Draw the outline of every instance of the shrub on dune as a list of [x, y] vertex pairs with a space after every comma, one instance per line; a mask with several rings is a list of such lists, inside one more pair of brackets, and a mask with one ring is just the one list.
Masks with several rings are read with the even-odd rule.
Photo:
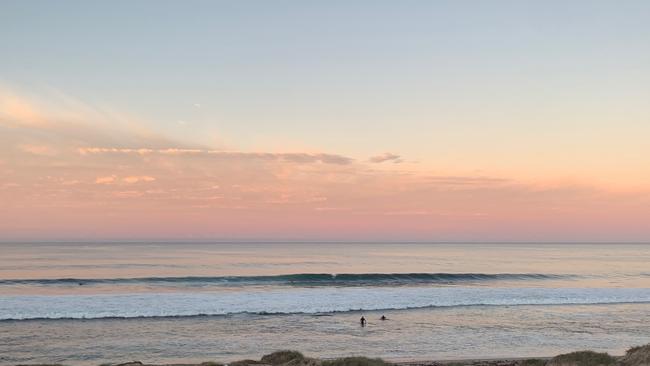
[[546, 361], [542, 359], [526, 359], [521, 361], [520, 366], [545, 366], [547, 362], [548, 361]]
[[547, 364], [547, 366], [606, 366], [613, 365], [617, 362], [615, 358], [606, 353], [599, 353], [592, 351], [580, 351], [559, 355], [550, 360]]
[[621, 366], [650, 366], [650, 344], [647, 345], [635, 347], [630, 348], [626, 353], [626, 354], [620, 362]]
[[373, 359], [364, 357], [346, 357], [348, 358], [343, 358], [331, 360], [323, 361], [321, 366], [387, 366], [391, 365], [381, 359], [377, 358]]
[[259, 361], [255, 360], [245, 359], [246, 360], [241, 360], [233, 362], [230, 363], [229, 366], [241, 366], [258, 365], [262, 365], [263, 363]]
[[287, 350], [283, 350], [281, 351], [277, 351], [270, 354], [266, 355], [261, 358], [261, 362], [267, 364], [274, 365], [279, 365], [288, 363], [292, 361], [300, 360], [304, 360], [305, 358], [301, 353], [297, 351]]

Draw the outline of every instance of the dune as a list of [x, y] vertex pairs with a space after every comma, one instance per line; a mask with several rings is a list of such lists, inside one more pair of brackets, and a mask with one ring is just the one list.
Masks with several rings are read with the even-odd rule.
[[[259, 360], [246, 359], [228, 363], [206, 362], [195, 364], [171, 364], [163, 365], [147, 364], [137, 361], [111, 364], [107, 363], [99, 366], [650, 366], [650, 344], [630, 348], [624, 356], [612, 356], [606, 353], [600, 353], [592, 351], [580, 351], [563, 354], [550, 358], [522, 358], [500, 359], [481, 359], [438, 361], [416, 361], [393, 363], [385, 361], [379, 358], [357, 357], [348, 357], [332, 359], [320, 359], [307, 357], [298, 351], [284, 350], [265, 355]], [[16, 366], [61, 366], [61, 365], [18, 365]]]
[[620, 362], [620, 366], [650, 366], [650, 344], [647, 345], [635, 347], [630, 348], [626, 353], [626, 355], [622, 358]]

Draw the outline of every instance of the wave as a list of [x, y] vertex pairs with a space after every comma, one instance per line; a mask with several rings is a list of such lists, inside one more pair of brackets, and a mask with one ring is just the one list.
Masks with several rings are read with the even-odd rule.
[[242, 314], [271, 315], [296, 314], [326, 314], [356, 311], [403, 310], [421, 308], [444, 308], [466, 306], [572, 305], [639, 303], [650, 303], [650, 289], [628, 288], [496, 288], [474, 287], [435, 287], [337, 288], [328, 287], [324, 288], [298, 288], [282, 290], [268, 290], [224, 292], [182, 293], [105, 294], [97, 295], [14, 295], [0, 297], [0, 320], [67, 319], [141, 318], [215, 316]]
[[229, 286], [264, 285], [323, 286], [353, 286], [357, 285], [370, 286], [421, 284], [450, 284], [462, 282], [509, 281], [543, 280], [569, 278], [576, 276], [559, 274], [513, 273], [391, 273], [339, 274], [315, 273], [293, 274], [265, 276], [216, 276], [156, 277], [88, 279], [76, 278], [40, 279], [8, 279], [0, 280], [0, 285], [37, 285], [41, 286], [80, 285], [109, 285], [132, 284], [173, 285], [206, 285]]

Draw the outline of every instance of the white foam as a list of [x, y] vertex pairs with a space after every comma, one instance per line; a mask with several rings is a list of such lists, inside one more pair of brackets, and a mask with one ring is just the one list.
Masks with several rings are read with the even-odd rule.
[[73, 318], [140, 317], [208, 315], [222, 315], [240, 313], [305, 313], [310, 314], [356, 310], [405, 309], [409, 308], [484, 305], [520, 305], [587, 304], [629, 303], [650, 302], [650, 289], [620, 288], [585, 288], [581, 289], [559, 288], [447, 288], [398, 287], [394, 288], [310, 288], [200, 293], [164, 293], [34, 296], [0, 296], [0, 319]]

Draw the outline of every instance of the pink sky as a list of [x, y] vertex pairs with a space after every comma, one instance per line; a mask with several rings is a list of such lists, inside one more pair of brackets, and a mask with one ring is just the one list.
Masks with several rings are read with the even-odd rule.
[[470, 5], [459, 1], [368, 2], [237, 2], [109, 2], [3, 2], [0, 20], [0, 240], [109, 239], [374, 240], [455, 241], [650, 241], [650, 25], [650, 1], [625, 2], [475, 2]]
[[266, 151], [215, 147], [179, 140], [150, 129], [145, 121], [77, 102], [29, 98], [5, 88], [0, 99], [0, 240], [97, 239], [283, 239], [330, 240], [539, 241], [639, 241], [650, 240], [650, 193], [642, 180], [608, 183], [603, 170], [603, 183], [596, 183], [587, 175], [564, 179], [550, 170], [540, 179], [522, 173], [506, 175], [497, 171], [463, 169], [467, 164], [461, 161], [455, 169], [435, 168], [435, 161], [413, 161], [399, 151], [381, 152], [371, 156], [354, 156], [330, 150], [294, 149]]

